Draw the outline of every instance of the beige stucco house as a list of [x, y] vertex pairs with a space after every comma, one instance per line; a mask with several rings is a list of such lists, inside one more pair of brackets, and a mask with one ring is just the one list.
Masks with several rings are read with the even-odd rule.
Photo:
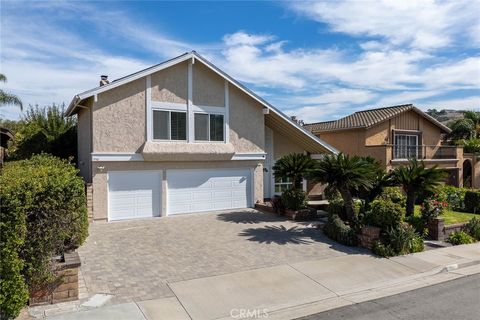
[[318, 137], [345, 153], [353, 155], [366, 156], [371, 156], [382, 162], [387, 170], [407, 163], [409, 158], [415, 157], [422, 160], [429, 166], [436, 165], [447, 170], [449, 174], [447, 183], [457, 186], [462, 186], [464, 181], [469, 183], [476, 177], [464, 176], [464, 168], [472, 166], [471, 159], [464, 159], [462, 148], [444, 143], [444, 136], [450, 132], [449, 128], [411, 104], [403, 105], [382, 108], [360, 111], [335, 121], [331, 121], [306, 124], [305, 127]]
[[104, 77], [99, 87], [76, 95], [68, 107], [67, 115], [78, 115], [78, 163], [81, 175], [93, 190], [93, 220], [115, 220], [251, 207], [257, 202], [270, 197], [288, 185], [289, 181], [275, 181], [272, 175], [272, 167], [276, 159], [291, 152], [315, 154], [338, 152], [334, 148], [304, 128], [195, 52], [189, 52], [173, 59], [108, 83]]

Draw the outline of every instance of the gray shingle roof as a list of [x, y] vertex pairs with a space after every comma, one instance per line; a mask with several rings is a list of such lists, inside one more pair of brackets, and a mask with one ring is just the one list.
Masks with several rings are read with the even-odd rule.
[[355, 112], [355, 113], [334, 121], [330, 121], [307, 124], [304, 127], [314, 133], [359, 128], [367, 128], [392, 118], [404, 112], [411, 110], [416, 112], [435, 124], [445, 131], [450, 133], [450, 129], [411, 104], [404, 104], [406, 105], [401, 105], [367, 110]]

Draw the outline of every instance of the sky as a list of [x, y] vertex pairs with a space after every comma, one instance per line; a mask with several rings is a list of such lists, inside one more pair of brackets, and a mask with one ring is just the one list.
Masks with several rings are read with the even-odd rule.
[[[7, 75], [8, 82], [0, 87], [19, 96], [25, 105], [69, 104], [74, 95], [97, 86], [100, 74], [108, 74], [110, 81], [192, 50], [196, 51], [287, 114], [309, 122], [332, 120], [364, 109], [410, 103], [423, 108], [480, 110], [480, 0], [431, 1], [421, 0], [292, 1], [251, 1], [175, 2], [153, 1], [17, 1], [1, 0], [0, 59], [0, 73]], [[1, 106], [0, 113], [2, 118], [17, 119], [22, 115], [17, 106]]]

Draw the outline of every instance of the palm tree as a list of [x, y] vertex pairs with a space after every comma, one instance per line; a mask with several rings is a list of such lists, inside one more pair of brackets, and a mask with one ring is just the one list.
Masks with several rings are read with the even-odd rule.
[[475, 138], [479, 137], [480, 133], [480, 112], [472, 111], [466, 111], [464, 114], [464, 118], [467, 119], [471, 120], [474, 124], [475, 132]]
[[[7, 105], [11, 104], [19, 106], [22, 111], [23, 109], [23, 105], [21, 101], [16, 95], [8, 93], [1, 89], [0, 90], [0, 105]], [[7, 80], [7, 79], [5, 75], [0, 73], [0, 82], [4, 82], [4, 84]]]
[[450, 127], [453, 131], [449, 134], [452, 139], [457, 141], [460, 140], [473, 138], [475, 135], [475, 124], [472, 120], [467, 118], [462, 118], [464, 119], [459, 119], [454, 122]]
[[291, 189], [295, 189], [297, 185], [308, 173], [313, 168], [315, 164], [315, 160], [311, 159], [310, 156], [299, 153], [292, 153], [294, 154], [289, 154], [277, 160], [273, 168], [275, 178], [290, 178], [292, 183]]
[[352, 194], [359, 191], [372, 188], [376, 175], [376, 169], [371, 161], [365, 158], [355, 156], [351, 156], [341, 153], [337, 155], [326, 155], [323, 159], [319, 161], [314, 169], [310, 174], [310, 178], [321, 183], [328, 184], [330, 188], [338, 190], [342, 197], [344, 202], [347, 218], [349, 221], [353, 221], [355, 216], [355, 206]]
[[409, 160], [409, 164], [406, 166], [402, 166], [394, 169], [392, 173], [394, 181], [398, 184], [401, 185], [407, 197], [406, 202], [406, 216], [412, 216], [414, 213], [414, 207], [417, 196], [425, 192], [434, 192], [439, 185], [445, 180], [446, 175], [445, 171], [434, 166], [430, 168], [426, 168], [424, 162], [414, 158]]

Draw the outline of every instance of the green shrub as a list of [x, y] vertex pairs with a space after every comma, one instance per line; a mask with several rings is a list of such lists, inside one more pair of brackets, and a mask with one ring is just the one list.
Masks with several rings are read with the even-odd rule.
[[306, 208], [307, 204], [307, 194], [303, 190], [293, 189], [288, 189], [282, 193], [282, 201], [286, 208], [293, 210], [298, 210]]
[[421, 208], [421, 215], [423, 220], [426, 221], [430, 221], [436, 218], [443, 213], [448, 206], [448, 203], [437, 199], [438, 198], [428, 198], [422, 203]]
[[468, 212], [480, 214], [480, 191], [476, 190], [470, 190], [465, 193], [465, 201], [464, 199], [465, 205], [465, 211]]
[[400, 224], [403, 218], [404, 211], [400, 205], [389, 200], [384, 200], [378, 199], [373, 201], [370, 205], [370, 210], [366, 212], [364, 222], [369, 225], [377, 226], [385, 230], [396, 226]]
[[408, 224], [401, 224], [396, 227], [392, 228], [387, 231], [388, 243], [396, 254], [400, 254], [401, 255], [410, 253], [419, 252], [424, 250], [424, 246], [423, 239], [417, 234], [412, 226]]
[[463, 231], [457, 231], [450, 234], [446, 241], [454, 245], [469, 244], [475, 242], [474, 238], [465, 232]]
[[330, 215], [328, 220], [323, 229], [324, 233], [331, 239], [348, 246], [355, 246], [357, 243], [357, 237], [355, 231], [350, 226], [346, 225], [342, 219], [337, 215]]
[[0, 177], [0, 186], [2, 186], [0, 194], [0, 202], [2, 206], [0, 213], [0, 313], [0, 319], [15, 318], [26, 303], [28, 299], [28, 291], [23, 277], [21, 273], [24, 266], [23, 262], [19, 257], [19, 253], [25, 241], [26, 227], [25, 215], [19, 210], [20, 202], [16, 197], [9, 197], [11, 191], [8, 187], [11, 183], [8, 178], [2, 174]]
[[404, 207], [406, 206], [406, 197], [403, 193], [400, 187], [385, 187], [382, 192], [378, 197], [380, 199], [388, 201], [388, 200], [401, 206]]
[[20, 251], [20, 257], [24, 262], [23, 274], [30, 289], [42, 288], [55, 280], [51, 270], [51, 256], [59, 255], [76, 248], [83, 243], [87, 236], [88, 230], [88, 221], [83, 181], [77, 174], [78, 170], [67, 161], [47, 155], [37, 155], [28, 160], [7, 163], [3, 169], [2, 180], [4, 203], [2, 211], [15, 213], [24, 216], [26, 220], [26, 236], [25, 241]]
[[393, 249], [390, 245], [386, 245], [380, 241], [376, 241], [373, 246], [372, 251], [376, 254], [382, 257], [391, 257], [397, 255]]
[[446, 198], [445, 199], [448, 204], [450, 209], [457, 211], [465, 211], [465, 196], [467, 189], [463, 188], [459, 188], [452, 186], [446, 185], [440, 189], [439, 194], [442, 198]]
[[329, 200], [328, 209], [329, 216], [330, 215], [336, 215], [340, 217], [344, 216], [345, 215], [344, 208], [344, 201], [340, 198], [336, 198]]
[[465, 229], [467, 233], [477, 240], [480, 241], [480, 219], [474, 217], [466, 224]]

